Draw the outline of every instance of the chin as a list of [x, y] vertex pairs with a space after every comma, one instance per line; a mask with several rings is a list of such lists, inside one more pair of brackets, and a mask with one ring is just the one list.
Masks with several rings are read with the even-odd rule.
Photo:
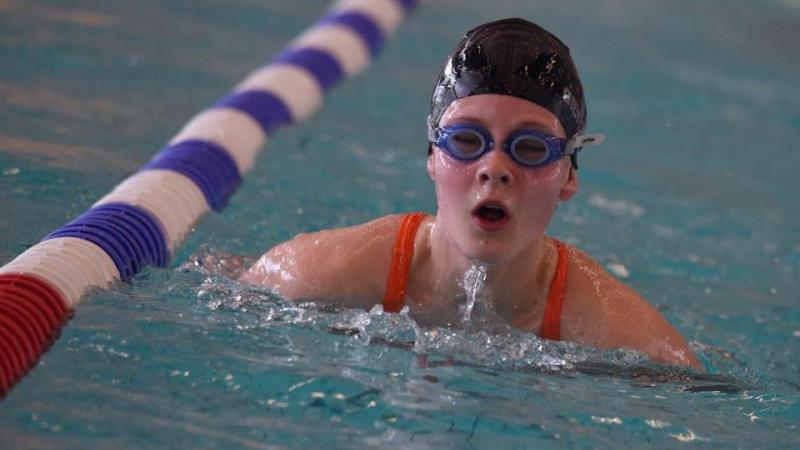
[[499, 265], [509, 260], [513, 254], [512, 250], [502, 243], [485, 240], [479, 240], [468, 243], [464, 248], [463, 255], [474, 264], [488, 266], [494, 266]]

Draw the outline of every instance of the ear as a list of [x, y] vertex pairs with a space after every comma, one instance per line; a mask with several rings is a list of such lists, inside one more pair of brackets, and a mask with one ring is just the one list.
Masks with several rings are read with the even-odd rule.
[[435, 181], [435, 169], [434, 152], [431, 146], [429, 146], [428, 151], [428, 155], [426, 167], [430, 178]]
[[569, 200], [578, 190], [579, 183], [578, 182], [578, 175], [577, 171], [568, 160], [566, 164], [570, 164], [569, 169], [569, 173], [567, 179], [561, 189], [559, 193], [559, 200], [565, 202]]

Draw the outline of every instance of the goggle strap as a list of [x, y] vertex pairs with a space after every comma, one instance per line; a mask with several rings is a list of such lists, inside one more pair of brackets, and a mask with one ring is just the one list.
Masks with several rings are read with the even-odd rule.
[[426, 122], [427, 127], [427, 131], [428, 141], [432, 143], [435, 143], [438, 137], [437, 128], [436, 124], [433, 123], [430, 115], [428, 115]]
[[567, 142], [565, 150], [565, 155], [571, 155], [581, 150], [584, 146], [591, 145], [599, 145], [605, 140], [605, 136], [600, 133], [593, 133], [589, 134], [576, 135]]

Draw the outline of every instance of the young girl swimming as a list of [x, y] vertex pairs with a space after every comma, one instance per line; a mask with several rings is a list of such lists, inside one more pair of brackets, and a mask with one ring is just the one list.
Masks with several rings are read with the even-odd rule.
[[601, 143], [602, 135], [582, 134], [587, 120], [582, 86], [568, 49], [557, 37], [531, 22], [516, 18], [486, 23], [468, 32], [449, 57], [435, 85], [428, 125], [428, 172], [435, 185], [438, 209], [434, 216], [421, 213], [386, 216], [361, 225], [300, 235], [269, 250], [240, 278], [244, 282], [267, 286], [286, 298], [328, 301], [350, 307], [370, 308], [382, 301], [385, 311], [397, 312], [407, 305], [412, 316], [422, 324], [453, 324], [464, 296], [463, 275], [476, 266], [483, 276], [482, 294], [493, 305], [494, 313], [506, 322], [547, 339], [570, 341], [603, 349], [624, 348], [639, 350], [657, 362], [701, 368], [683, 337], [637, 293], [606, 272], [597, 262], [576, 248], [544, 234], [559, 202], [566, 202], [578, 191], [577, 154], [584, 146]]

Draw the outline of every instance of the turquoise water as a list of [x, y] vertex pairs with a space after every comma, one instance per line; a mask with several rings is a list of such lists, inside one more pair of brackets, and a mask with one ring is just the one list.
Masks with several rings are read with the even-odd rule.
[[[708, 2], [491, 2], [448, 0], [425, 4], [400, 30], [368, 72], [337, 88], [312, 120], [276, 134], [224, 213], [205, 218], [167, 269], [147, 269], [130, 283], [91, 293], [39, 365], [0, 404], [0, 448], [326, 447], [477, 448], [737, 447], [800, 448], [800, 285], [800, 230], [796, 196], [800, 166], [800, 94], [796, 89], [800, 4], [793, 0], [715, 4]], [[253, 255], [299, 232], [362, 222], [384, 213], [435, 209], [433, 189], [424, 170], [424, 124], [431, 84], [445, 55], [468, 26], [510, 14], [527, 17], [558, 33], [572, 48], [587, 91], [591, 130], [606, 133], [608, 143], [581, 156], [581, 192], [558, 212], [549, 232], [585, 249], [604, 265], [612, 265], [689, 339], [708, 371], [702, 375], [654, 366], [629, 351], [602, 353], [511, 331], [420, 329], [408, 317], [293, 304], [230, 281], [232, 255]], [[0, 265], [83, 211], [146, 161], [197, 111], [208, 105], [317, 18], [327, 1], [234, 1], [86, 2], [0, 2]]]

